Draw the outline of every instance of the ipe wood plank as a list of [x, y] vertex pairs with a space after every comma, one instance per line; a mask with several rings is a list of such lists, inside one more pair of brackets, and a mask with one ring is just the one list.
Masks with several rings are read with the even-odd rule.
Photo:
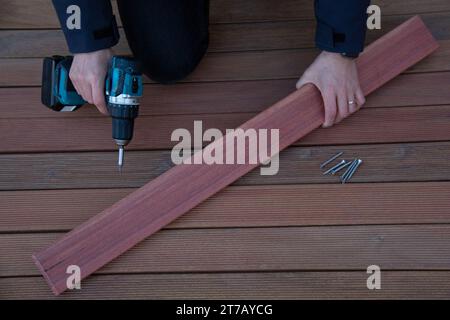
[[[344, 123], [335, 126], [332, 130], [320, 129], [295, 143], [294, 145], [355, 144], [433, 141], [443, 141], [450, 140], [450, 105], [442, 106], [420, 106], [389, 108], [366, 108]], [[0, 119], [0, 150], [5, 153], [22, 152], [108, 151], [116, 150], [117, 146], [111, 138], [111, 121], [108, 117], [79, 118], [41, 118], [36, 126], [37, 119]], [[225, 133], [226, 128], [234, 128], [253, 117], [256, 113], [228, 113], [224, 114], [178, 115], [160, 116], [141, 116], [138, 120], [140, 124], [135, 126], [133, 141], [127, 146], [127, 150], [147, 150], [171, 148], [179, 142], [171, 141], [171, 133], [178, 128], [185, 128], [194, 136], [194, 121], [202, 121], [203, 131], [214, 127]], [[358, 135], [353, 134], [358, 131]]]
[[[135, 130], [139, 129], [141, 117], [161, 115], [246, 113], [263, 111], [266, 106], [274, 103], [291, 93], [298, 78], [291, 79], [227, 82], [189, 83], [182, 83], [171, 86], [155, 84], [145, 84], [144, 89], [144, 96], [141, 101], [140, 116], [137, 121]], [[450, 105], [450, 91], [448, 87], [450, 80], [450, 72], [404, 74], [399, 76], [372, 94], [363, 108], [438, 105]], [[64, 113], [54, 112], [42, 106], [40, 100], [41, 88], [23, 87], [25, 88], [0, 88], [0, 105], [5, 106], [0, 114], [0, 119], [9, 119], [34, 118], [56, 118], [60, 120], [65, 119], [103, 117], [94, 106], [83, 107], [76, 112]]]
[[[49, 284], [54, 294], [59, 294], [66, 290], [67, 266], [76, 265], [80, 267], [83, 279], [135, 245], [250, 171], [259, 165], [246, 163], [242, 165], [194, 165], [184, 164], [176, 166], [80, 226], [46, 249], [33, 255], [33, 259]], [[357, 61], [361, 86], [366, 96], [437, 49], [438, 44], [419, 17], [414, 17], [369, 46]], [[319, 91], [312, 85], [306, 85], [242, 125], [241, 129], [280, 129], [279, 147], [281, 151], [321, 125], [323, 121], [323, 102]], [[195, 154], [192, 158], [201, 157], [202, 153], [222, 142], [217, 140], [203, 150]]]
[[[210, 20], [212, 24], [219, 23], [228, 23], [296, 20], [303, 19], [312, 20], [314, 16], [313, 2], [309, 0], [283, 0], [279, 1], [267, 0], [247, 0], [244, 2], [240, 0], [210, 0]], [[34, 29], [59, 28], [60, 26], [52, 5], [50, 1], [46, 0], [12, 0], [2, 3], [2, 10], [0, 13], [0, 29]], [[403, 0], [377, 0], [375, 4], [379, 5], [382, 8], [383, 16], [405, 14], [418, 14], [428, 12], [440, 12], [450, 10], [450, 3], [446, 0], [435, 0], [431, 1], [415, 0], [410, 0], [406, 2]], [[114, 11], [118, 19], [119, 15], [115, 4], [116, 1], [112, 1]], [[119, 18], [118, 24], [121, 25]]]
[[[96, 272], [103, 274], [187, 272], [218, 272], [288, 270], [363, 270], [375, 262], [384, 270], [450, 270], [449, 258], [450, 244], [450, 225], [392, 225], [332, 226], [249, 228], [228, 228], [163, 230], [146, 239], [118, 259]], [[32, 276], [40, 274], [30, 258], [31, 252], [54, 241], [62, 233], [26, 233], [24, 234], [0, 234], [0, 277]]]
[[[315, 25], [310, 19], [301, 21], [291, 21], [226, 24], [212, 24], [209, 29], [210, 36], [208, 52], [220, 52], [260, 50], [299, 49], [314, 47]], [[70, 54], [62, 31], [53, 29], [49, 30], [38, 29], [40, 30], [0, 30], [0, 58], [28, 58], [50, 56], [55, 54], [64, 55]], [[450, 29], [446, 27], [450, 18], [450, 12], [422, 14], [421, 17], [437, 40], [450, 40]], [[368, 30], [366, 42], [370, 42], [388, 32], [410, 16], [386, 16], [386, 11], [383, 10], [383, 21], [382, 28], [378, 30]], [[130, 52], [123, 29], [119, 29], [121, 36], [119, 43], [114, 48], [115, 54], [128, 55]]]
[[[407, 182], [450, 181], [450, 167], [448, 163], [450, 156], [450, 142], [406, 143], [357, 145], [298, 147], [291, 147], [280, 154], [280, 171], [274, 176], [261, 176], [257, 169], [236, 180], [235, 185], [300, 184], [326, 184], [331, 182], [330, 177], [322, 175], [316, 166], [334, 154], [345, 149], [347, 158], [359, 156], [364, 158], [364, 169], [352, 178], [353, 182], [365, 183], [376, 182]], [[168, 150], [157, 151], [128, 151], [127, 156], [127, 164], [119, 175], [117, 168], [117, 152], [80, 152], [29, 154], [0, 154], [0, 190], [76, 189], [140, 187], [171, 168], [173, 164]]]
[[43, 280], [36, 277], [26, 277], [0, 278], [0, 299], [136, 299], [237, 299], [241, 300], [254, 299], [406, 299], [449, 299], [450, 285], [450, 271], [382, 271], [382, 290], [367, 290], [366, 283], [368, 275], [364, 269], [355, 271], [302, 271], [298, 272], [210, 273], [160, 274], [94, 275], [90, 281], [82, 284], [82, 290], [76, 290], [56, 298], [47, 289]]
[[[179, 83], [194, 82], [202, 82], [248, 80], [260, 80], [298, 78], [314, 59], [318, 52], [316, 49], [292, 49], [286, 50], [210, 53], [204, 57], [195, 71]], [[4, 87], [23, 86], [41, 86], [42, 68], [42, 58], [28, 58], [20, 59], [0, 58], [0, 69], [5, 76], [0, 78], [0, 86]], [[441, 40], [440, 45], [440, 50], [431, 57], [411, 68], [405, 73], [435, 72], [450, 71], [450, 40]], [[144, 76], [144, 82], [151, 83], [149, 79]]]
[[[406, 224], [450, 224], [450, 181], [438, 182], [376, 183], [365, 183], [349, 184], [344, 187], [336, 183], [324, 184], [234, 186], [228, 187], [199, 205], [166, 227], [166, 229], [255, 227], [331, 225]], [[70, 230], [131, 193], [135, 188], [120, 188], [116, 189], [86, 189], [7, 191], [0, 192], [0, 233], [26, 232], [50, 232]]]

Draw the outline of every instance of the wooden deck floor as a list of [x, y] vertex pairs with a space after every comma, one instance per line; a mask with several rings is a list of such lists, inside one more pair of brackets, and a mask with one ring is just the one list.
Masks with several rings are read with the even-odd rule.
[[[408, 71], [369, 98], [366, 109], [332, 129], [319, 130], [281, 154], [279, 175], [261, 177], [257, 171], [249, 174], [230, 187], [127, 253], [82, 283], [82, 291], [65, 293], [60, 299], [95, 298], [450, 298], [450, 2], [446, 0], [379, 0], [372, 2], [381, 6], [383, 18], [381, 31], [368, 31], [369, 42], [390, 30], [414, 14], [420, 14], [442, 46], [436, 53]], [[110, 119], [101, 116], [90, 106], [71, 114], [52, 113], [40, 104], [41, 57], [66, 53], [65, 43], [49, 1], [12, 0], [1, 4], [0, 21], [0, 298], [54, 298], [31, 260], [31, 253], [48, 245], [64, 233], [102, 210], [170, 167], [170, 133], [177, 127], [191, 128], [194, 120], [203, 120], [205, 126], [223, 129], [235, 127], [292, 91], [297, 79], [315, 56], [312, 0], [211, 0], [211, 48], [203, 62], [189, 78], [175, 86], [163, 86], [147, 81], [141, 115], [137, 120], [136, 137], [130, 146], [122, 176], [117, 173], [115, 147], [110, 138]], [[341, 186], [335, 179], [322, 176], [317, 166], [324, 160], [342, 149], [348, 157], [359, 156], [365, 163], [350, 185]], [[371, 291], [366, 288], [366, 268], [374, 263], [382, 269], [382, 290]], [[124, 36], [116, 53], [128, 53]]]

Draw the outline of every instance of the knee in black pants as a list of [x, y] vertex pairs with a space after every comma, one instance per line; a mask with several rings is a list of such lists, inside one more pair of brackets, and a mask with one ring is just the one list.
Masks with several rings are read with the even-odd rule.
[[204, 44], [194, 47], [192, 46], [172, 45], [169, 50], [156, 55], [146, 54], [145, 53], [141, 54], [137, 53], [136, 58], [140, 62], [144, 74], [153, 80], [162, 83], [173, 83], [186, 77], [194, 70], [201, 60], [207, 49], [208, 43], [206, 39]]
[[126, 36], [130, 47], [136, 59], [142, 63], [143, 72], [153, 80], [164, 83], [171, 83], [184, 78], [194, 70], [207, 50], [208, 42], [209, 0], [137, 0], [131, 1], [119, 0], [118, 5]]

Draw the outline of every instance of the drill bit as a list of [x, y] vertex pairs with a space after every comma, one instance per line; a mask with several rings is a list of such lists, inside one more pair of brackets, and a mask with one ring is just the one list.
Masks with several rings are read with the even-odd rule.
[[119, 147], [119, 152], [118, 161], [119, 171], [121, 171], [123, 165], [124, 155], [124, 147], [125, 146], [121, 145]]

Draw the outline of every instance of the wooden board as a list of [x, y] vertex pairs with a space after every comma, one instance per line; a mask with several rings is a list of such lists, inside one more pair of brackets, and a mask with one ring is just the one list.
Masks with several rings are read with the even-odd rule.
[[[450, 106], [441, 106], [410, 107], [388, 108], [373, 108], [365, 109], [344, 123], [337, 125], [332, 130], [320, 129], [294, 144], [296, 145], [355, 144], [405, 142], [436, 141], [450, 140]], [[0, 120], [0, 149], [4, 152], [19, 152], [104, 151], [116, 150], [117, 146], [111, 138], [111, 119], [106, 117], [86, 118], [39, 118], [39, 126], [35, 126], [36, 118], [14, 119]], [[203, 130], [215, 127], [225, 133], [226, 128], [235, 128], [256, 115], [252, 113], [233, 113], [231, 114], [213, 114], [158, 116], [140, 116], [136, 122], [133, 141], [127, 146], [127, 150], [169, 149], [176, 145], [178, 141], [171, 142], [171, 133], [178, 128], [184, 128], [188, 130], [194, 135], [194, 121], [202, 121]]]
[[[210, 42], [208, 48], [208, 52], [246, 51], [249, 50], [267, 50], [297, 48], [309, 48], [314, 47], [314, 39], [315, 25], [310, 21], [293, 21], [291, 22], [270, 22], [251, 24], [229, 24], [211, 25], [209, 29], [210, 35]], [[28, 58], [50, 56], [56, 53], [63, 55], [69, 54], [68, 48], [62, 30], [35, 29], [37, 30], [0, 30], [0, 57]], [[115, 54], [125, 55], [131, 54], [123, 29], [119, 29], [120, 37], [120, 41], [114, 48]]]
[[[450, 181], [450, 167], [448, 161], [450, 157], [450, 142], [428, 142], [423, 143], [352, 145], [312, 147], [297, 147], [289, 148], [280, 155], [280, 170], [276, 176], [260, 176], [258, 170], [251, 172], [234, 183], [238, 185], [335, 183], [337, 180], [333, 177], [323, 176], [317, 165], [338, 152], [345, 150], [346, 158], [360, 157], [364, 159], [363, 170], [353, 177], [351, 181], [363, 183], [371, 182]], [[0, 155], [0, 190], [68, 189], [117, 188], [140, 187], [163, 173], [173, 166], [169, 151], [129, 151], [126, 157], [127, 164], [120, 175], [117, 169], [117, 152], [61, 153], [29, 154], [8, 154]]]
[[[260, 22], [263, 21], [280, 21], [306, 19], [311, 20], [314, 14], [313, 7], [313, 2], [310, 0], [283, 0], [274, 2], [273, 0], [247, 0], [243, 2], [239, 0], [210, 0], [210, 19], [212, 23]], [[53, 8], [50, 2], [46, 0], [34, 0], [31, 2], [27, 0], [12, 0], [2, 4], [3, 8], [0, 18], [0, 29], [39, 28], [59, 28], [59, 24]], [[450, 6], [447, 0], [430, 0], [425, 2], [420, 0], [411, 0], [407, 2], [400, 0], [374, 0], [371, 4], [378, 4], [382, 9], [383, 15], [414, 14], [429, 12], [435, 12], [450, 11]], [[117, 14], [117, 9], [114, 0], [113, 3], [114, 12]]]
[[[450, 246], [450, 225], [348, 226], [295, 227], [247, 228], [163, 230], [146, 239], [138, 246], [130, 250], [118, 259], [99, 270], [99, 274], [146, 273], [224, 272], [235, 272], [309, 270], [362, 270], [375, 263], [385, 270], [450, 270], [449, 256]], [[0, 277], [9, 277], [39, 275], [39, 272], [30, 258], [31, 253], [54, 242], [61, 237], [61, 233], [11, 234], [0, 235]], [[67, 277], [64, 266], [64, 280]], [[84, 250], [79, 254], [83, 256]]]
[[[286, 79], [298, 78], [314, 59], [318, 52], [316, 49], [293, 49], [291, 50], [253, 51], [245, 52], [215, 53], [207, 54], [194, 72], [180, 83], [193, 82], [232, 81], [255, 80]], [[0, 78], [0, 86], [40, 86], [42, 73], [42, 59], [35, 58], [17, 59], [1, 58], [0, 63], [0, 70], [9, 77]], [[440, 49], [428, 59], [423, 61], [406, 71], [406, 73], [413, 73], [450, 71], [450, 40], [439, 41]], [[151, 82], [144, 77], [146, 84]]]
[[[249, 186], [231, 186], [201, 204], [166, 227], [170, 229], [199, 228], [266, 227], [279, 226], [349, 225], [390, 224], [413, 224], [450, 223], [450, 182], [411, 182], [409, 183], [378, 183], [350, 184], [343, 187], [339, 184], [273, 185]], [[0, 232], [44, 232], [67, 231], [71, 229], [112, 205], [136, 189], [130, 188], [118, 189], [79, 189], [57, 190], [15, 191], [0, 191]]]
[[[315, 48], [315, 22], [311, 20], [305, 21], [291, 21], [229, 24], [212, 24], [209, 29], [210, 35], [209, 52], [220, 52], [262, 50]], [[61, 30], [46, 30], [38, 29], [36, 30], [0, 30], [0, 57], [27, 58], [50, 56], [56, 53], [61, 55], [69, 54], [64, 36]], [[434, 36], [438, 40], [450, 40], [450, 29], [446, 28], [447, 22], [450, 18], [450, 12], [432, 13], [420, 15]], [[386, 16], [383, 10], [382, 30], [367, 30], [366, 42], [369, 43], [390, 31], [411, 16], [406, 15]], [[122, 28], [120, 30], [121, 38], [119, 43], [113, 48], [116, 54], [131, 54]]]
[[[258, 112], [289, 94], [295, 87], [297, 78], [292, 79], [230, 82], [182, 83], [172, 86], [153, 84], [144, 85], [144, 96], [141, 102], [140, 116], [202, 114], [247, 113]], [[368, 98], [364, 108], [439, 105], [450, 105], [450, 90], [447, 90], [450, 82], [450, 72], [404, 74], [399, 76], [372, 94]], [[81, 117], [85, 118], [104, 117], [92, 106], [87, 106], [70, 113], [62, 113], [54, 112], [42, 106], [40, 100], [40, 88], [28, 88], [0, 88], [0, 105], [9, 106], [4, 108], [0, 114], [0, 119], [21, 118], [33, 119], [42, 118], [71, 119]]]
[[[368, 275], [364, 269], [357, 271], [280, 272], [234, 273], [174, 274], [144, 274], [122, 275], [94, 275], [90, 281], [82, 284], [82, 289], [58, 297], [58, 299], [213, 299], [237, 299], [241, 300], [254, 299], [407, 299], [448, 299], [448, 293], [450, 289], [450, 271], [382, 271], [382, 290], [367, 290], [366, 283]], [[32, 277], [0, 278], [0, 299], [56, 299], [48, 291], [42, 278]]]
[[[306, 146], [290, 148], [281, 156], [281, 174], [270, 179], [261, 178], [257, 172], [250, 174], [166, 227], [173, 231], [196, 228], [283, 227], [304, 226], [448, 224], [448, 195], [450, 147], [447, 142], [425, 142], [429, 134], [431, 140], [444, 133], [423, 130], [413, 136], [423, 142], [386, 144], [376, 141], [370, 145]], [[211, 0], [211, 36], [210, 55], [222, 57], [233, 56], [227, 63], [243, 63], [243, 68], [249, 66], [247, 74], [234, 67], [211, 75], [206, 72], [212, 63], [196, 78], [170, 87], [147, 82], [141, 112], [143, 116], [161, 116], [159, 127], [166, 127], [192, 114], [212, 120], [235, 113], [246, 113], [226, 119], [237, 119], [259, 112], [290, 93], [302, 71], [291, 70], [283, 63], [273, 64], [272, 59], [291, 59], [284, 52], [313, 46], [313, 0], [261, 0], [255, 1]], [[121, 182], [116, 169], [116, 152], [76, 152], [50, 153], [42, 147], [40, 153], [26, 153], [16, 144], [17, 154], [0, 154], [0, 182], [2, 190], [18, 190], [0, 192], [0, 233], [11, 235], [16, 232], [18, 250], [10, 253], [14, 261], [27, 260], [27, 268], [18, 270], [14, 277], [0, 278], [0, 298], [52, 298], [44, 279], [34, 276], [22, 276], [22, 270], [35, 272], [30, 264], [28, 242], [19, 235], [34, 233], [63, 232], [86, 220], [166, 170], [171, 166], [167, 151], [128, 151], [127, 165], [134, 166], [123, 173]], [[450, 278], [447, 271], [420, 271], [420, 265], [412, 272], [382, 270], [382, 291], [368, 291], [365, 286], [367, 275], [365, 270], [349, 271], [322, 271], [255, 272], [158, 273], [127, 274], [126, 267], [117, 274], [93, 276], [83, 284], [82, 292], [67, 292], [61, 299], [138, 298], [285, 298], [449, 298], [447, 284]], [[406, 15], [419, 11], [433, 34], [444, 46], [436, 53], [370, 96], [366, 108], [404, 107], [408, 110], [430, 106], [440, 108], [449, 105], [448, 72], [450, 53], [444, 43], [448, 38], [448, 17], [450, 4], [447, 0], [411, 1], [393, 0], [379, 2], [382, 12], [382, 31], [367, 31], [368, 41], [387, 31]], [[0, 15], [0, 58], [38, 58], [53, 48], [63, 51], [66, 47], [50, 1], [10, 0]], [[39, 103], [39, 87], [22, 87], [13, 81], [16, 76], [9, 73], [5, 86], [0, 88], [1, 119], [19, 120], [16, 124], [45, 137], [38, 127], [42, 118], [48, 126], [55, 124], [47, 118], [70, 120], [74, 118], [103, 118], [91, 105], [70, 115], [50, 112]], [[332, 177], [322, 177], [316, 165], [338, 151], [346, 151], [346, 157], [360, 156], [366, 161], [351, 185], [339, 186]], [[39, 85], [40, 65], [36, 71], [30, 70]], [[448, 249], [444, 247], [436, 255], [446, 258]], [[279, 54], [263, 52], [264, 58], [256, 50], [277, 50]], [[250, 53], [255, 53], [260, 65], [252, 63]], [[395, 136], [387, 130], [382, 136], [382, 140]], [[123, 39], [118, 49], [127, 52]], [[14, 138], [20, 141], [21, 135], [15, 133]], [[413, 123], [401, 126], [406, 130]], [[239, 252], [247, 250], [244, 244]], [[449, 117], [441, 114], [442, 121]]]
[[[35, 262], [56, 295], [66, 290], [66, 267], [71, 264], [81, 267], [81, 277], [85, 278], [133, 246], [233, 182], [256, 166], [252, 164], [238, 165], [192, 165], [184, 164], [175, 167], [82, 225], [78, 227], [51, 246], [33, 256]], [[409, 20], [367, 48], [357, 61], [361, 87], [366, 95], [373, 91], [437, 49], [438, 45], [421, 20], [416, 17]], [[313, 85], [306, 85], [241, 126], [242, 129], [265, 129], [280, 128], [280, 151], [285, 148], [320, 125], [323, 120], [323, 104], [318, 90]], [[200, 156], [221, 141], [216, 141], [192, 157]]]

